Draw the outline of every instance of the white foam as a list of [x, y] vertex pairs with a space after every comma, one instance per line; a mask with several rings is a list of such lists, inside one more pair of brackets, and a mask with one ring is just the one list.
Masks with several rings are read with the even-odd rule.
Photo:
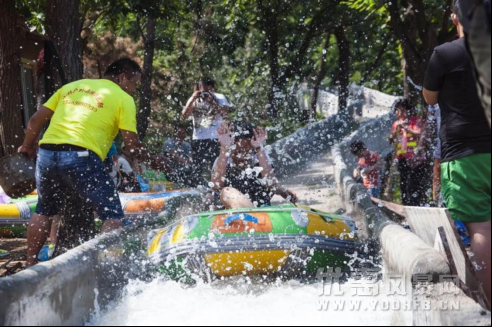
[[319, 297], [317, 285], [302, 285], [296, 282], [281, 283], [265, 285], [241, 280], [215, 283], [211, 285], [202, 284], [187, 289], [177, 283], [156, 280], [148, 284], [135, 282], [127, 286], [126, 293], [122, 300], [112, 305], [98, 317], [94, 318], [89, 325], [106, 326], [116, 325], [131, 326], [149, 326], [200, 325], [209, 326], [240, 325], [335, 326], [380, 326], [403, 325], [411, 323], [411, 312], [361, 310], [355, 312], [350, 310], [340, 311], [319, 311], [318, 306], [319, 299], [338, 300], [357, 300], [366, 305], [375, 300], [389, 298], [383, 295], [373, 298], [351, 297], [352, 283], [341, 285], [346, 294], [342, 297]]

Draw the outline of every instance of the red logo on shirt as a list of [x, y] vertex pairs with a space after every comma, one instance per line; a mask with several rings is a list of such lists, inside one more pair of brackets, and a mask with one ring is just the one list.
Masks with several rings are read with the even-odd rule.
[[[97, 112], [99, 108], [100, 109], [104, 108], [104, 104], [102, 101], [102, 97], [96, 92], [89, 89], [84, 89], [76, 88], [72, 90], [71, 90], [63, 97], [64, 101], [65, 104], [69, 104], [73, 105], [82, 106], [87, 108], [95, 112]], [[97, 104], [97, 108], [91, 104], [81, 101], [72, 100], [68, 98], [70, 96], [76, 93], [82, 93], [90, 95], [93, 97]]]

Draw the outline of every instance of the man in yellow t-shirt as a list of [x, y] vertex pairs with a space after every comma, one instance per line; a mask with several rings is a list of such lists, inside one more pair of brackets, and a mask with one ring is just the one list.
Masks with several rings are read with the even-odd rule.
[[104, 222], [103, 232], [108, 232], [122, 227], [124, 215], [119, 197], [114, 185], [103, 163], [118, 132], [121, 131], [128, 154], [139, 160], [149, 160], [149, 156], [138, 139], [136, 121], [136, 107], [132, 95], [136, 93], [137, 86], [141, 78], [141, 69], [137, 63], [124, 57], [110, 65], [105, 73], [104, 79], [96, 80], [81, 80], [66, 85], [56, 92], [40, 110], [32, 117], [27, 128], [25, 141], [18, 151], [32, 157], [36, 157], [37, 141], [45, 124], [51, 120], [49, 127], [39, 145], [36, 174], [36, 180], [39, 197], [36, 213], [31, 219], [28, 229], [28, 250], [27, 267], [37, 263], [37, 255], [47, 240], [51, 218], [61, 212], [65, 190], [69, 188], [75, 189], [79, 196], [90, 204]]
[[44, 106], [54, 112], [50, 125], [39, 145], [51, 145], [68, 144], [88, 149], [96, 154], [104, 161], [115, 138], [120, 130], [124, 130], [136, 133], [136, 109], [134, 99], [117, 84], [107, 78], [98, 80], [82, 80], [66, 85], [53, 95]]

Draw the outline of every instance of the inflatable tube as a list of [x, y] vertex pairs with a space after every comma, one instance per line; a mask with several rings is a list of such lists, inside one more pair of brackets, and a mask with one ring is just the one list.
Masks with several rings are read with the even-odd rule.
[[[128, 219], [133, 219], [144, 218], [150, 215], [160, 213], [165, 206], [167, 198], [172, 197], [187, 192], [187, 190], [182, 190], [178, 191], [168, 192], [145, 193], [120, 194], [120, 198], [125, 214]], [[36, 208], [38, 199], [37, 195], [31, 195], [24, 198], [14, 200], [9, 204], [0, 204], [0, 225], [19, 225], [28, 223]]]
[[136, 216], [143, 215], [151, 213], [160, 213], [164, 209], [166, 202], [167, 198], [181, 194], [187, 190], [181, 190], [181, 191], [149, 193], [120, 194], [120, 199], [126, 216]]
[[280, 275], [288, 278], [300, 275], [315, 274], [319, 268], [334, 267], [344, 268], [350, 260], [349, 256], [359, 248], [356, 226], [352, 219], [318, 211], [305, 207], [284, 206], [258, 209], [235, 210], [207, 213], [187, 217], [165, 228], [150, 232], [148, 238], [148, 254], [154, 263], [161, 267], [162, 271], [172, 279], [180, 280], [196, 274], [206, 279], [211, 276], [216, 278], [253, 275]]

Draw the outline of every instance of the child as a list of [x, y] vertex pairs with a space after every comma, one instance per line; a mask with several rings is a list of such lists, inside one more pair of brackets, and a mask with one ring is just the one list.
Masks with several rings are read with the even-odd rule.
[[359, 158], [358, 167], [354, 171], [353, 175], [354, 179], [362, 179], [364, 186], [368, 189], [371, 196], [375, 198], [380, 198], [379, 179], [379, 173], [382, 166], [381, 162], [380, 157], [377, 153], [369, 151], [367, 147], [362, 141], [357, 141], [351, 144], [351, 150], [352, 154]]

